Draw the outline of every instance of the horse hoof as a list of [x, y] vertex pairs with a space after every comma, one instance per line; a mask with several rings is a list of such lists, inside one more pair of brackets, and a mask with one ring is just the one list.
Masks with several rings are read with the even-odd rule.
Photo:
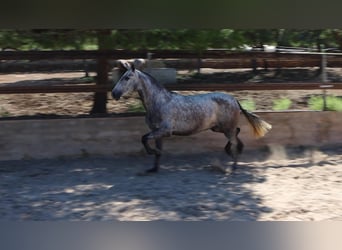
[[147, 154], [152, 155], [159, 155], [160, 157], [161, 153], [161, 150], [155, 149], [149, 149], [148, 151], [147, 149]]
[[222, 167], [224, 166], [218, 165], [210, 165], [211, 171], [219, 172], [223, 174], [226, 174], [227, 172], [226, 168]]
[[158, 168], [152, 168], [145, 171], [145, 172], [149, 174], [150, 173], [157, 173], [158, 172]]
[[158, 170], [154, 168], [150, 169], [147, 170], [142, 172], [138, 172], [137, 175], [140, 176], [146, 176], [154, 174], [158, 172]]
[[139, 172], [135, 175], [140, 176], [147, 176], [148, 174], [148, 172], [147, 174], [145, 170], [144, 172]]
[[141, 172], [139, 172], [135, 175], [140, 176], [149, 176], [153, 174], [153, 173], [145, 171]]

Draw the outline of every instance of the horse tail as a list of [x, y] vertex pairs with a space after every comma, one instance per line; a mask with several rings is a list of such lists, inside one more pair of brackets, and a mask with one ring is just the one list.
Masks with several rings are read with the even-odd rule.
[[238, 106], [239, 104], [240, 109], [244, 115], [247, 119], [253, 130], [254, 134], [254, 135], [256, 138], [263, 137], [272, 127], [273, 126], [262, 119], [258, 116], [242, 108], [239, 102], [237, 100]]

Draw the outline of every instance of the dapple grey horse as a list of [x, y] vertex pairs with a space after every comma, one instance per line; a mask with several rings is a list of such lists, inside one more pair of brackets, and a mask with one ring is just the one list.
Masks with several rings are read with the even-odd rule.
[[[154, 166], [145, 172], [150, 173], [157, 172], [159, 168], [162, 151], [162, 139], [174, 135], [186, 136], [210, 129], [215, 132], [221, 132], [227, 137], [228, 142], [224, 149], [233, 158], [232, 173], [236, 168], [238, 156], [243, 151], [243, 144], [238, 137], [241, 128], [237, 127], [241, 111], [247, 119], [253, 130], [256, 137], [262, 137], [270, 130], [272, 126], [257, 116], [242, 108], [239, 102], [233, 96], [218, 92], [194, 95], [183, 95], [169, 91], [155, 80], [152, 76], [135, 68], [134, 64], [126, 62], [120, 62], [127, 70], [116, 84], [112, 91], [112, 95], [115, 100], [119, 100], [121, 96], [126, 96], [135, 91], [138, 92], [139, 96], [146, 111], [146, 122], [151, 131], [143, 136], [141, 140], [148, 154], [155, 154]], [[149, 143], [150, 140], [155, 140], [155, 148], [152, 148]]]

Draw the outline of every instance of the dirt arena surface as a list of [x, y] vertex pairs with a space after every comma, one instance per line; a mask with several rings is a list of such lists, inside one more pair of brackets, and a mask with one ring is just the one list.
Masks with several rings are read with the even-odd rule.
[[164, 155], [160, 173], [147, 176], [138, 176], [137, 173], [151, 166], [152, 157], [144, 156], [103, 158], [91, 157], [87, 158], [15, 161], [0, 161], [0, 220], [85, 220], [89, 221], [108, 220], [127, 220], [131, 221], [148, 220], [200, 220], [285, 221], [305, 221], [342, 220], [342, 147], [332, 147], [328, 148], [289, 148], [285, 150], [272, 151], [264, 150], [244, 152], [237, 172], [233, 175], [225, 175], [212, 168], [219, 161], [229, 166], [225, 153], [210, 153], [206, 155]]

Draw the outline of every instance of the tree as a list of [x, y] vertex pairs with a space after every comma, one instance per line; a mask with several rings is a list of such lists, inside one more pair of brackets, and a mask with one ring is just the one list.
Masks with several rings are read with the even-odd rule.
[[31, 30], [4, 30], [0, 31], [0, 48], [4, 49], [9, 48], [21, 50], [34, 50], [49, 49], [53, 50], [68, 49], [87, 49], [88, 46], [92, 46], [96, 45], [96, 31], [92, 30], [82, 30], [60, 29], [33, 29]]
[[277, 40], [278, 32], [278, 30], [274, 29], [244, 29], [242, 30], [235, 30], [236, 36], [240, 38], [240, 41], [241, 45], [245, 44], [249, 45], [253, 47], [263, 47], [263, 45], [268, 44], [275, 44]]

